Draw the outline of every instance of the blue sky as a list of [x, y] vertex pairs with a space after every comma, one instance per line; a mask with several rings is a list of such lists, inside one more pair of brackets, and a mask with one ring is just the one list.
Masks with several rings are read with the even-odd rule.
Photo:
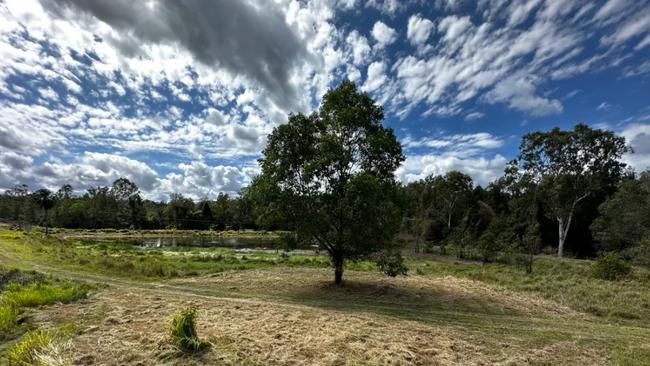
[[311, 112], [327, 89], [348, 77], [385, 107], [387, 125], [394, 128], [408, 158], [395, 175], [406, 182], [456, 169], [467, 173], [483, 186], [500, 175], [506, 162], [515, 156], [522, 135], [529, 131], [571, 127], [579, 122], [616, 131], [626, 137], [635, 152], [624, 159], [638, 171], [650, 167], [650, 2], [618, 0], [600, 1], [511, 1], [497, 0], [465, 1], [328, 0], [307, 2], [289, 1], [198, 1], [0, 0], [0, 191], [19, 183], [54, 189], [67, 182], [80, 192], [92, 186], [106, 185], [122, 175], [138, 183], [147, 198], [164, 199], [176, 191], [194, 198], [213, 197], [222, 191], [234, 194], [260, 171], [256, 163], [268, 135], [291, 112]]

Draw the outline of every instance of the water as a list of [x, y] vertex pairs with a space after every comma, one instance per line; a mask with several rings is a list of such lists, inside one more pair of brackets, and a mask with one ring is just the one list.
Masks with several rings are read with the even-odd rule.
[[137, 237], [121, 238], [117, 240], [114, 238], [98, 238], [94, 240], [99, 243], [104, 242], [118, 242], [144, 248], [188, 247], [221, 247], [239, 249], [256, 249], [260, 250], [269, 249], [273, 249], [277, 246], [275, 239], [261, 238], [243, 238], [231, 237], [227, 238], [221, 237], [191, 236], [168, 236], [164, 237]]

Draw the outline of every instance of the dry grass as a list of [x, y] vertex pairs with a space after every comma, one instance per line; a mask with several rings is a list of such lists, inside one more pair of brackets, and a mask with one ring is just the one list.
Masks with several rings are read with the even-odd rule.
[[[188, 281], [174, 281], [173, 286], [146, 290], [118, 287], [106, 289], [84, 303], [54, 306], [36, 315], [35, 321], [54, 324], [78, 318], [81, 332], [73, 338], [76, 351], [75, 365], [146, 365], [151, 364], [190, 365], [432, 365], [605, 364], [609, 362], [605, 354], [583, 339], [587, 332], [567, 337], [567, 328], [544, 329], [558, 322], [557, 316], [574, 321], [573, 315], [546, 303], [528, 302], [522, 297], [502, 292], [471, 281], [454, 279], [432, 280], [417, 276], [393, 280], [367, 273], [348, 273], [348, 283], [342, 290], [328, 286], [330, 271], [309, 269], [284, 271], [276, 270], [234, 272], [211, 277], [198, 277]], [[197, 331], [215, 346], [213, 350], [195, 357], [179, 356], [175, 347], [168, 343], [168, 320], [178, 309], [193, 305], [202, 311]], [[207, 293], [208, 289], [225, 289], [242, 298], [218, 298]], [[423, 308], [408, 306], [415, 298], [425, 303]], [[438, 300], [438, 310], [432, 313], [423, 311]], [[374, 300], [375, 304], [386, 311], [375, 309], [365, 302]], [[546, 332], [557, 332], [560, 337], [548, 337]], [[480, 312], [465, 313], [467, 306]], [[423, 309], [421, 317], [409, 314]], [[474, 323], [466, 323], [464, 316], [469, 316]], [[522, 337], [522, 326], [529, 335]], [[530, 315], [540, 316], [536, 321]]]

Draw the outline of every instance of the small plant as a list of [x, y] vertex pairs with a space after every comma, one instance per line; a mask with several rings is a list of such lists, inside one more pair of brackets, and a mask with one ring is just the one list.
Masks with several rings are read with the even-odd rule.
[[197, 315], [197, 310], [191, 307], [183, 310], [172, 318], [172, 325], [170, 330], [172, 343], [173, 343], [182, 350], [186, 352], [195, 352], [204, 350], [210, 347], [210, 343], [199, 339], [196, 331]]
[[632, 269], [629, 263], [618, 253], [614, 252], [610, 252], [600, 256], [593, 265], [592, 270], [594, 277], [607, 280], [617, 280], [626, 277], [630, 273]]
[[375, 256], [375, 260], [378, 267], [381, 272], [391, 277], [395, 277], [398, 275], [406, 275], [409, 269], [404, 265], [402, 256], [399, 252], [395, 251], [388, 252], [384, 251], [379, 253]]

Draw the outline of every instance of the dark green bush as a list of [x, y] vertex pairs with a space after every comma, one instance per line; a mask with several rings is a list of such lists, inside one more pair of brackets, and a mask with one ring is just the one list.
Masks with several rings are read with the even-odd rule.
[[400, 253], [396, 251], [392, 251], [388, 252], [384, 251], [379, 253], [375, 257], [375, 261], [380, 271], [385, 274], [392, 277], [396, 277], [398, 275], [407, 275], [408, 269], [404, 264], [403, 259]]
[[592, 272], [594, 277], [607, 280], [617, 280], [625, 277], [630, 274], [632, 269], [630, 264], [618, 253], [614, 252], [610, 252], [602, 255], [597, 259], [592, 268]]
[[209, 343], [198, 338], [196, 329], [197, 315], [197, 310], [194, 308], [186, 308], [172, 318], [172, 325], [170, 330], [172, 342], [173, 343], [182, 350], [186, 352], [192, 352], [201, 351], [207, 349], [210, 345]]

